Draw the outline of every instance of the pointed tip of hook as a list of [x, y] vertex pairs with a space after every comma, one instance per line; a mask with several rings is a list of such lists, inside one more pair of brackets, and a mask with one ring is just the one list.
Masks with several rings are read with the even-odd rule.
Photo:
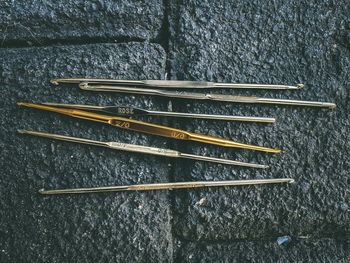
[[39, 189], [38, 192], [40, 194], [45, 194], [45, 189], [43, 188], [41, 189]]
[[24, 134], [28, 132], [26, 130], [18, 129], [17, 128], [17, 132], [21, 134]]
[[33, 105], [37, 105], [36, 104], [24, 102], [16, 102], [17, 105], [20, 106], [33, 107]]
[[262, 169], [266, 169], [271, 168], [267, 165], [258, 164], [254, 164], [250, 166], [246, 166], [248, 167]]
[[277, 148], [269, 148], [269, 151], [267, 152], [274, 153], [281, 153], [282, 150]]
[[330, 103], [329, 109], [330, 108], [331, 109], [335, 109], [337, 107], [335, 103]]
[[246, 166], [247, 165], [242, 165], [248, 167], [252, 168], [265, 169], [271, 168], [267, 165], [259, 164], [254, 164], [248, 163], [248, 165]]
[[80, 83], [79, 84], [79, 88], [82, 89], [90, 88], [89, 83], [87, 82], [82, 82]]
[[17, 105], [20, 106], [32, 107], [33, 105], [37, 105], [36, 104], [24, 102], [16, 102]]
[[18, 129], [17, 132], [20, 134], [35, 135], [39, 132], [37, 132], [28, 130], [21, 129]]
[[58, 79], [52, 79], [51, 78], [50, 83], [54, 85], [59, 85], [59, 83]]
[[305, 85], [301, 83], [300, 83], [295, 86], [299, 89], [303, 89]]
[[294, 184], [295, 182], [295, 180], [293, 179], [289, 179], [288, 183], [290, 184]]

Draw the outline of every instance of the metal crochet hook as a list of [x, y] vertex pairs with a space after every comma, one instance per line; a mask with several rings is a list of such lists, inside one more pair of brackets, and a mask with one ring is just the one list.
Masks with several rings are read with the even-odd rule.
[[168, 157], [189, 159], [203, 161], [212, 162], [231, 165], [241, 166], [255, 168], [269, 168], [265, 165], [256, 164], [218, 158], [209, 157], [183, 153], [174, 150], [152, 147], [143, 146], [139, 145], [129, 144], [118, 142], [105, 142], [92, 140], [81, 138], [74, 137], [48, 133], [31, 131], [25, 130], [18, 130], [18, 132], [22, 134], [26, 134], [59, 140], [91, 145], [100, 146], [112, 149], [117, 150], [132, 152], [143, 153]]
[[115, 186], [94, 187], [88, 188], [59, 189], [51, 190], [45, 190], [43, 189], [39, 190], [39, 193], [45, 195], [70, 194], [94, 193], [103, 192], [131, 191], [138, 191], [161, 190], [186, 189], [197, 188], [227, 186], [238, 186], [257, 185], [268, 184], [289, 183], [294, 183], [294, 180], [290, 178], [281, 178], [277, 179], [266, 179], [244, 180], [238, 180], [216, 181], [204, 181], [184, 182], [166, 183], [144, 184], [135, 185]]
[[135, 131], [150, 134], [177, 139], [194, 141], [227, 147], [231, 147], [261, 151], [266, 152], [277, 153], [281, 150], [270, 148], [240, 143], [216, 137], [199, 134], [177, 129], [159, 125], [134, 120], [121, 117], [104, 115], [75, 109], [68, 109], [37, 104], [18, 102], [16, 104], [38, 109], [51, 111], [74, 117], [100, 122], [121, 128]]
[[134, 86], [150, 87], [153, 88], [168, 88], [199, 89], [222, 88], [245, 89], [261, 89], [284, 90], [294, 90], [303, 88], [305, 86], [302, 84], [297, 84], [296, 86], [282, 85], [260, 84], [250, 84], [228, 83], [220, 83], [200, 81], [190, 81], [168, 80], [121, 80], [105, 79], [83, 78], [60, 78], [56, 79], [52, 79], [50, 83], [57, 85], [60, 83], [67, 83], [71, 84], [84, 82], [85, 83], [111, 85]]
[[87, 83], [81, 83], [79, 86], [82, 90], [108, 92], [129, 93], [147, 95], [151, 95], [169, 97], [186, 99], [207, 100], [215, 101], [234, 102], [245, 103], [268, 104], [286, 105], [299, 106], [308, 106], [328, 108], [335, 108], [337, 104], [326, 102], [307, 101], [295, 100], [282, 99], [270, 98], [265, 98], [245, 96], [239, 96], [220, 94], [199, 93], [189, 92], [182, 92], [170, 91], [158, 89], [150, 89], [138, 88], [126, 87], [103, 85], [91, 85]]
[[155, 111], [142, 109], [134, 107], [126, 106], [99, 106], [87, 105], [71, 104], [49, 103], [41, 103], [44, 105], [60, 107], [77, 109], [90, 110], [107, 113], [119, 116], [130, 116], [145, 115], [156, 116], [179, 117], [187, 118], [210, 119], [232, 121], [256, 122], [265, 123], [275, 123], [275, 118], [260, 117], [240, 116], [221, 115], [199, 114], [189, 113], [175, 112]]

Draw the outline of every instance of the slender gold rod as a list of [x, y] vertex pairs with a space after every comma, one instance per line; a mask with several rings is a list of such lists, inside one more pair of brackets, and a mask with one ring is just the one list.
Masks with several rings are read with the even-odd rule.
[[305, 86], [302, 84], [298, 84], [295, 86], [283, 85], [261, 84], [251, 84], [229, 83], [220, 83], [200, 81], [190, 81], [168, 80], [121, 80], [105, 79], [83, 78], [60, 78], [56, 79], [52, 79], [50, 82], [55, 85], [62, 83], [67, 83], [72, 84], [85, 82], [84, 83], [111, 85], [140, 86], [154, 88], [170, 88], [193, 89], [203, 89], [220, 88], [243, 89], [261, 89], [284, 90], [294, 90], [303, 88]]
[[216, 101], [229, 102], [246, 103], [255, 104], [273, 104], [280, 105], [301, 106], [305, 106], [326, 108], [330, 108], [332, 109], [336, 107], [336, 104], [328, 102], [309, 101], [295, 100], [283, 99], [269, 98], [265, 98], [250, 96], [239, 96], [222, 94], [208, 93], [185, 92], [171, 91], [160, 89], [150, 89], [118, 86], [102, 85], [95, 84], [91, 85], [87, 83], [82, 83], [78, 86], [83, 90], [101, 92], [110, 92], [125, 93], [157, 96], [177, 98], [185, 99], [204, 100]]
[[138, 191], [161, 190], [186, 189], [197, 188], [227, 186], [239, 186], [256, 185], [267, 184], [290, 183], [294, 183], [294, 180], [290, 178], [281, 178], [279, 179], [267, 179], [245, 180], [239, 180], [217, 181], [204, 181], [184, 182], [166, 183], [144, 184], [135, 185], [117, 186], [109, 186], [99, 187], [83, 188], [63, 189], [47, 190], [41, 189], [38, 193], [45, 195], [70, 194], [96, 193], [103, 192], [131, 191]]
[[118, 142], [105, 142], [92, 140], [81, 138], [74, 137], [55, 134], [40, 132], [24, 130], [18, 130], [19, 133], [48, 138], [58, 140], [91, 145], [100, 146], [116, 150], [149, 154], [177, 158], [183, 158], [195, 160], [211, 162], [232, 165], [254, 168], [260, 168], [264, 169], [269, 167], [268, 166], [259, 164], [252, 163], [248, 163], [237, 161], [218, 158], [203, 156], [188, 154], [173, 150], [139, 145], [129, 144]]
[[199, 134], [164, 126], [134, 120], [121, 117], [111, 116], [98, 114], [86, 111], [49, 106], [38, 104], [19, 102], [16, 103], [19, 105], [55, 112], [74, 117], [84, 119], [100, 122], [121, 128], [149, 134], [172, 138], [174, 139], [196, 141], [221, 146], [255, 150], [259, 151], [275, 153], [280, 152], [280, 149], [269, 148], [265, 147], [246, 144], [236, 142], [216, 137]]

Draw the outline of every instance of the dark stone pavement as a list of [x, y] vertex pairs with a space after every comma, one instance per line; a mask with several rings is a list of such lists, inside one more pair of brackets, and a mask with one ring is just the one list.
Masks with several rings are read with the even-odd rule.
[[[172, 261], [172, 237], [169, 232], [171, 216], [169, 201], [169, 193], [163, 192], [111, 195], [92, 195], [49, 198], [37, 195], [37, 190], [41, 188], [59, 188], [121, 184], [133, 184], [169, 180], [170, 167], [168, 160], [155, 157], [110, 150], [96, 147], [79, 145], [20, 135], [15, 132], [19, 128], [37, 130], [107, 141], [121, 141], [129, 143], [168, 147], [165, 139], [133, 133], [88, 121], [79, 121], [66, 117], [18, 107], [15, 101], [54, 101], [99, 104], [132, 104], [139, 107], [166, 109], [168, 103], [150, 98], [137, 98], [130, 96], [111, 96], [92, 93], [81, 93], [78, 88], [50, 86], [46, 81], [56, 75], [92, 75], [99, 71], [98, 75], [108, 77], [116, 76], [131, 79], [139, 77], [144, 78], [160, 78], [164, 76], [165, 53], [158, 44], [131, 43], [129, 44], [103, 44], [79, 46], [78, 50], [73, 46], [8, 49], [0, 49], [0, 56], [4, 58], [1, 68], [2, 76], [1, 86], [5, 95], [2, 99], [1, 130], [1, 162], [3, 168], [1, 174], [2, 197], [1, 202], [1, 223], [2, 251], [1, 258], [10, 262], [50, 262], [129, 261], [142, 261], [146, 252], [151, 261]], [[140, 68], [147, 72], [142, 76]]]
[[113, 0], [97, 0], [89, 1], [77, 0], [71, 1], [67, 0], [63, 1], [17, 1], [15, 2], [6, 0], [1, 2], [0, 15], [0, 29], [3, 36], [1, 40], [6, 43], [8, 42], [12, 45], [25, 42], [30, 45], [44, 45], [46, 42], [55, 43], [55, 41], [77, 41], [82, 44], [88, 43], [94, 38], [96, 42], [101, 41], [116, 42], [131, 40], [153, 39], [157, 36], [162, 24], [164, 7], [161, 0], [144, 1], [128, 0], [111, 1]]
[[[63, 2], [38, 1], [34, 3], [6, 1], [0, 2], [0, 62], [1, 106], [0, 239], [0, 262], [320, 262], [346, 262], [350, 260], [349, 245], [350, 222], [349, 157], [350, 146], [349, 91], [350, 54], [349, 7], [347, 1], [296, 1], [267, 3], [258, 1], [150, 1], [74, 1]], [[276, 125], [148, 117], [143, 120], [249, 143], [282, 148], [283, 152], [275, 155], [178, 141], [121, 130], [109, 126], [18, 106], [16, 101], [78, 103], [109, 105], [128, 105], [150, 109], [206, 113], [269, 116], [278, 118]], [[81, 76], [126, 79], [159, 79], [200, 80], [224, 82], [293, 84], [305, 82], [305, 89], [298, 91], [263, 91], [217, 90], [221, 93], [336, 102], [336, 110], [194, 101], [105, 93], [82, 92], [74, 85], [51, 86], [49, 78]], [[294, 185], [128, 193], [96, 194], [77, 196], [43, 197], [36, 193], [41, 188], [59, 188], [176, 181], [273, 178], [290, 177], [296, 180]], [[186, 152], [267, 164], [272, 167], [265, 171], [137, 154], [19, 135], [16, 129], [30, 129], [108, 141], [118, 141], [174, 149]], [[276, 239], [288, 235], [288, 241], [279, 245]]]
[[334, 102], [339, 106], [334, 111], [308, 108], [242, 105], [230, 103], [192, 101], [184, 102], [173, 110], [183, 110], [226, 114], [276, 116], [277, 125], [265, 125], [203, 121], [183, 121], [180, 126], [198, 132], [236, 139], [245, 142], [283, 148], [282, 154], [273, 156], [263, 153], [223, 149], [193, 144], [188, 145], [187, 151], [212, 154], [269, 164], [272, 168], [263, 172], [250, 169], [235, 169], [225, 166], [217, 166], [201, 163], [192, 163], [188, 166], [178, 168], [180, 174], [185, 174], [188, 179], [210, 179], [292, 177], [298, 182], [291, 187], [278, 187], [239, 188], [189, 192], [185, 200], [176, 196], [175, 230], [178, 235], [186, 239], [211, 241], [276, 236], [286, 233], [294, 236], [307, 235], [311, 237], [342, 236], [349, 231], [350, 217], [348, 208], [350, 192], [347, 186], [350, 160], [346, 154], [350, 149], [348, 89], [349, 90], [350, 55], [349, 46], [344, 46], [344, 37], [349, 36], [348, 25], [350, 21], [345, 5], [315, 4], [298, 4], [298, 2], [267, 4], [259, 6], [257, 2], [248, 4], [238, 3], [228, 5], [224, 0], [214, 5], [197, 1], [186, 1], [173, 10], [171, 23], [171, 59], [172, 63], [171, 76], [176, 79], [195, 79], [224, 82], [283, 83], [290, 84], [305, 83], [306, 87], [301, 91], [246, 92], [227, 90], [221, 92], [283, 98], [283, 97]]

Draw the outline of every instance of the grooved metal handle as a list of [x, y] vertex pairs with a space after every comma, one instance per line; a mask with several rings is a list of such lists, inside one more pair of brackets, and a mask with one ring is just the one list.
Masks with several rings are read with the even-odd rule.
[[128, 144], [115, 142], [109, 142], [107, 143], [109, 147], [109, 148], [126, 151], [126, 150], [132, 152], [144, 153], [156, 155], [171, 157], [179, 157], [180, 155], [178, 151], [168, 149], [164, 149], [155, 147], [152, 147], [137, 145]]
[[187, 81], [167, 80], [146, 80], [142, 82], [145, 84], [143, 85], [150, 87], [170, 88], [210, 88], [214, 86], [212, 82], [196, 81]]

